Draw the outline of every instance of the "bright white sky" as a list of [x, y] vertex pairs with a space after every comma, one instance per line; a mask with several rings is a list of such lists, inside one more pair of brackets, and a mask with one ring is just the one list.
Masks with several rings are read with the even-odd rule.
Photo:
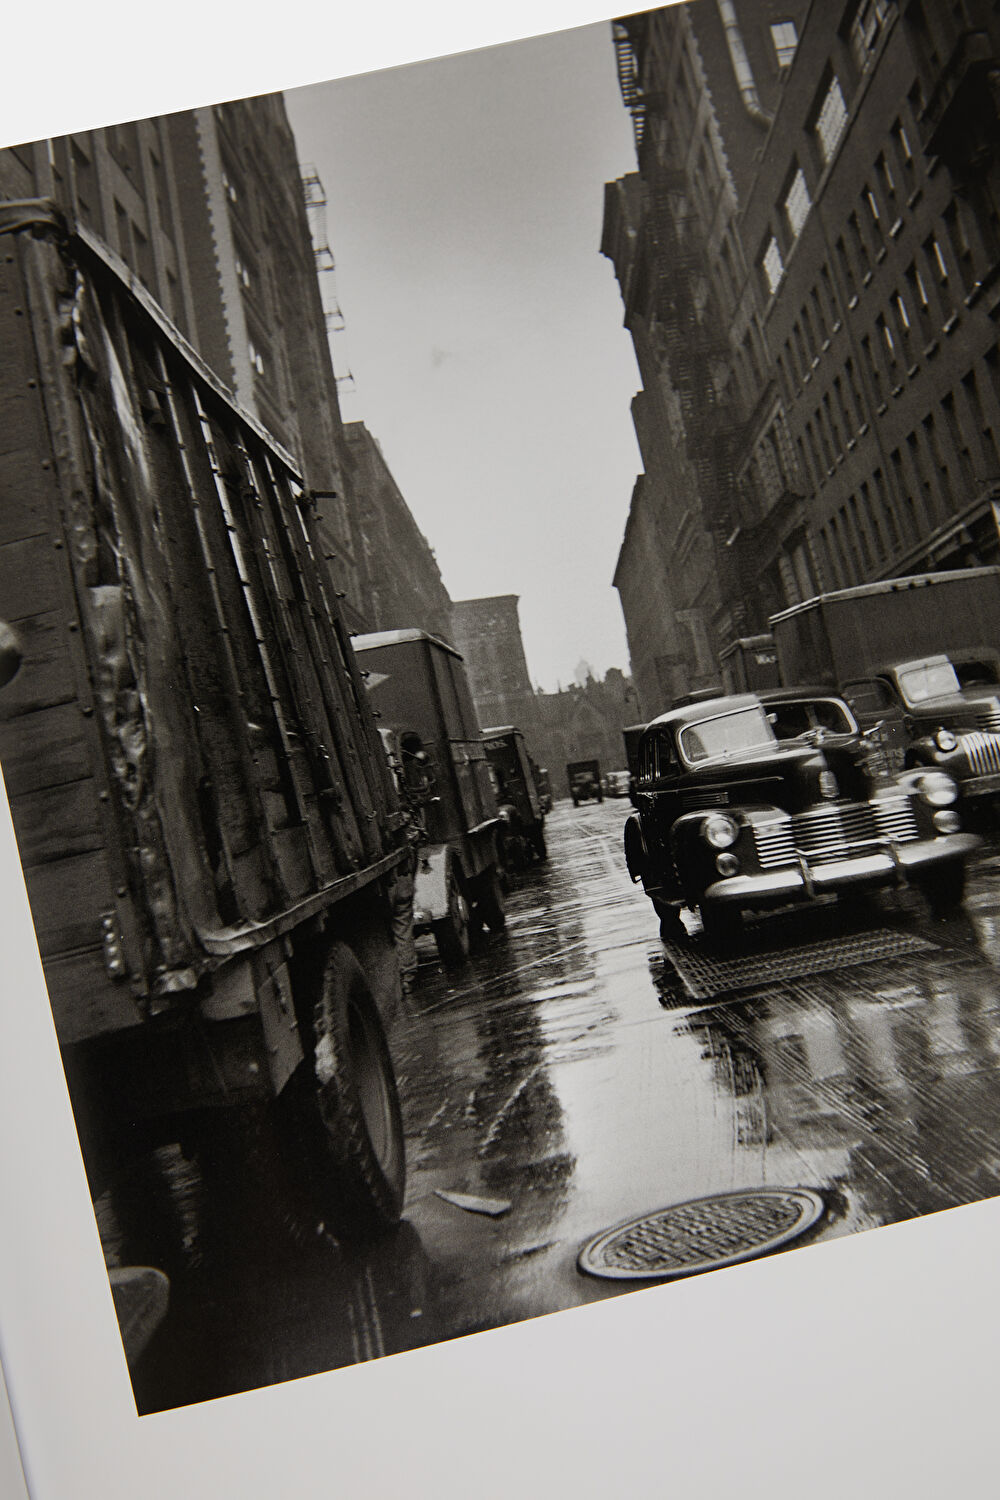
[[629, 408], [639, 381], [612, 266], [599, 252], [605, 183], [635, 169], [630, 122], [618, 90], [610, 28], [606, 23], [285, 93], [301, 161], [315, 165], [327, 191], [327, 233], [337, 263], [336, 287], [347, 328], [331, 339], [337, 375], [355, 378], [340, 385], [344, 420], [363, 420], [380, 444], [398, 485], [434, 550], [452, 598], [517, 593], [530, 674], [546, 690], [571, 680], [582, 658], [598, 672], [629, 664], [620, 607], [611, 583], [639, 460]]

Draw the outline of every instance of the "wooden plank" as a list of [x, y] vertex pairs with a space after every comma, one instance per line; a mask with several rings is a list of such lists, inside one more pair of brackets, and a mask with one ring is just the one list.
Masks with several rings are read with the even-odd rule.
[[36, 536], [17, 541], [8, 542], [0, 548], [0, 598], [3, 602], [3, 617], [10, 622], [21, 620], [58, 607], [63, 602], [66, 592], [65, 580], [59, 574], [53, 564], [53, 542], [46, 536]]
[[25, 869], [25, 878], [37, 940], [43, 959], [91, 947], [100, 933], [101, 916], [115, 908], [113, 884], [103, 851], [92, 851]]
[[25, 868], [102, 848], [104, 839], [95, 783], [91, 777], [47, 788], [10, 798], [11, 813], [21, 859]]
[[85, 721], [76, 702], [39, 709], [21, 716], [9, 725], [0, 725], [0, 751], [3, 757], [3, 775], [9, 797], [14, 798], [28, 793], [78, 780], [92, 771], [87, 743], [84, 737]]
[[[21, 715], [58, 704], [67, 704], [75, 698], [76, 692], [71, 660], [67, 647], [65, 621], [62, 612], [51, 611], [13, 620], [24, 647], [24, 660], [18, 674], [0, 693], [0, 721], [11, 721]], [[0, 728], [0, 754], [16, 732], [8, 723]]]
[[[0, 508], [0, 546], [28, 537], [46, 535], [50, 526], [51, 477], [41, 471], [36, 450], [33, 446], [25, 445], [0, 455], [0, 481], [4, 500]], [[7, 431], [5, 409], [2, 430]], [[3, 607], [9, 619], [9, 610], [5, 600]]]
[[136, 1026], [143, 1019], [126, 982], [112, 979], [106, 970], [102, 949], [93, 949], [44, 962], [44, 972], [57, 1035], [62, 1046], [84, 1041], [101, 1034]]

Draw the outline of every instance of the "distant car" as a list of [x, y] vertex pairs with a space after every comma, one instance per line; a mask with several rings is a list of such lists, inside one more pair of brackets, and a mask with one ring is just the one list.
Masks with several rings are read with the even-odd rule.
[[567, 763], [566, 772], [570, 793], [574, 806], [578, 806], [581, 801], [592, 799], [602, 803], [604, 794], [602, 789], [600, 768], [597, 759]]
[[962, 830], [955, 783], [939, 770], [917, 768], [877, 785], [867, 764], [867, 748], [849, 708], [835, 695], [805, 692], [783, 698], [733, 695], [674, 709], [651, 722], [641, 739], [634, 799], [637, 810], [625, 824], [625, 858], [630, 875], [648, 893], [665, 937], [682, 935], [681, 908], [698, 909], [708, 939], [717, 942], [731, 941], [739, 932], [743, 911], [812, 900], [817, 895], [906, 883], [917, 885], [937, 914], [958, 906], [964, 892], [964, 859], [980, 840]]
[[627, 769], [608, 772], [604, 780], [604, 790], [606, 795], [613, 798], [628, 797], [630, 789], [630, 774]]

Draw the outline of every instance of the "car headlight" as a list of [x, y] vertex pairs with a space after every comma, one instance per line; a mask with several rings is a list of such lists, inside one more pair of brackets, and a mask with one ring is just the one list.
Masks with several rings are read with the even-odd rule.
[[739, 832], [737, 824], [730, 818], [716, 814], [705, 818], [701, 825], [701, 835], [712, 848], [719, 849], [726, 849], [730, 847], [736, 842]]
[[942, 727], [937, 730], [935, 737], [935, 741], [937, 748], [943, 752], [951, 752], [957, 748], [958, 740], [954, 733], [948, 729]]
[[940, 807], [953, 804], [958, 799], [958, 789], [954, 781], [942, 772], [927, 771], [918, 779], [917, 786], [920, 797], [931, 806]]

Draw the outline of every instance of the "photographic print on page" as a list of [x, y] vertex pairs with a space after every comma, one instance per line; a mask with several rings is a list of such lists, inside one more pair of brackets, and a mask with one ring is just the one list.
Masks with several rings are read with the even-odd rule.
[[[7, 580], [3, 763], [55, 1020], [139, 1412], [160, 1412], [498, 1328], [783, 1246], [792, 1228], [814, 1243], [991, 1196], [993, 957], [990, 818], [992, 637], [955, 634], [962, 619], [989, 620], [994, 561], [990, 174], [968, 142], [939, 96], [920, 16], [873, 5], [828, 17], [701, 3], [354, 79], [93, 130], [5, 153]], [[622, 729], [670, 712], [633, 767], [634, 811], [604, 777], [628, 770]], [[889, 593], [885, 579], [961, 575]]]

